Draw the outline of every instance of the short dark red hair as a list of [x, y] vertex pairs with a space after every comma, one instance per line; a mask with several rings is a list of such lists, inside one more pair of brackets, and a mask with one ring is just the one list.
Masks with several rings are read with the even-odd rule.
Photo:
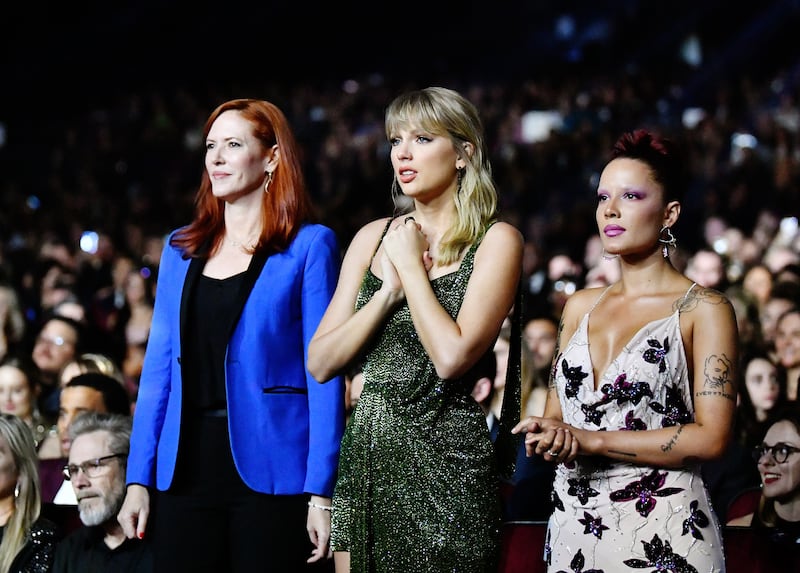
[[654, 179], [663, 187], [664, 201], [681, 201], [689, 184], [689, 173], [685, 155], [682, 149], [675, 141], [644, 129], [636, 129], [622, 134], [614, 144], [611, 155], [612, 159], [621, 158], [626, 158], [638, 160], [647, 164], [652, 172]]

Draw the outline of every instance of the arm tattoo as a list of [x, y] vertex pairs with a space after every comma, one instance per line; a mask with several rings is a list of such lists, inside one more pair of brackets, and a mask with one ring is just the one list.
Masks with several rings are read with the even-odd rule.
[[554, 350], [549, 376], [549, 388], [551, 389], [555, 388], [555, 373], [557, 368], [557, 364], [560, 357], [560, 344], [563, 327], [563, 316], [559, 321], [556, 337], [556, 344]]
[[712, 305], [729, 304], [728, 299], [721, 293], [713, 289], [702, 287], [704, 288], [694, 288], [685, 296], [679, 297], [673, 304], [673, 310], [679, 310], [681, 313], [690, 311], [697, 307], [699, 303], [703, 302]]
[[676, 443], [683, 429], [683, 425], [679, 425], [676, 432], [670, 439], [667, 443], [661, 446], [662, 452], [666, 452], [671, 451], [673, 447]]
[[[726, 398], [735, 402], [737, 398], [733, 381], [731, 377], [732, 360], [724, 354], [719, 355], [713, 354], [706, 358], [704, 366], [704, 379], [703, 386], [705, 389], [696, 393], [697, 396], [706, 396], [717, 395]], [[728, 384], [731, 391], [725, 391]]]

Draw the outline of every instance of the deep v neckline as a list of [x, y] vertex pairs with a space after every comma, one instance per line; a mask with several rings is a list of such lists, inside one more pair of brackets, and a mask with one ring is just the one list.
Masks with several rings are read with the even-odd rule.
[[613, 365], [617, 363], [622, 355], [634, 342], [638, 340], [643, 332], [649, 330], [654, 330], [653, 325], [659, 324], [674, 319], [678, 316], [680, 311], [676, 310], [670, 315], [652, 320], [644, 324], [631, 336], [626, 341], [619, 350], [608, 363], [602, 373], [598, 376], [596, 376], [595, 364], [592, 358], [588, 327], [591, 310], [584, 315], [581, 325], [582, 333], [586, 342], [586, 349], [590, 370], [588, 383], [591, 385], [593, 392], [598, 392], [604, 384], [609, 371]]
[[[663, 317], [654, 319], [645, 323], [632, 334], [612, 357], [601, 373], [597, 376], [594, 362], [592, 357], [588, 326], [591, 313], [602, 300], [613, 285], [609, 285], [594, 302], [582, 319], [579, 327], [585, 340], [588, 363], [590, 372], [586, 382], [596, 394], [603, 386], [609, 371], [619, 360], [622, 355], [634, 342], [638, 340], [644, 331], [657, 330], [652, 326], [672, 320], [679, 320], [682, 304], [679, 304], [677, 309], [668, 315]], [[687, 298], [697, 283], [693, 282], [683, 295], [682, 302]]]

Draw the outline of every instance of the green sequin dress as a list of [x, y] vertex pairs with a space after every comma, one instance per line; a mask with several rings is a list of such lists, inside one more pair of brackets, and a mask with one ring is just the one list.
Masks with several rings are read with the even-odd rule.
[[[349, 551], [353, 573], [474, 572], [496, 572], [501, 518], [498, 459], [488, 432], [485, 415], [470, 394], [474, 382], [469, 375], [454, 381], [439, 378], [415, 331], [407, 304], [403, 304], [392, 314], [364, 358], [364, 388], [343, 437], [338, 478], [333, 499], [331, 548], [336, 551]], [[453, 318], [458, 314], [473, 267], [478, 241], [467, 251], [458, 270], [430, 281], [439, 302]], [[367, 269], [355, 306], [361, 309], [380, 287], [382, 281]]]

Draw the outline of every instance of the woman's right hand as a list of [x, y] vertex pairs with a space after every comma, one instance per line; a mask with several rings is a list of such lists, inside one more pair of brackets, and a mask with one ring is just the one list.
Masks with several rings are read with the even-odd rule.
[[394, 303], [400, 302], [405, 298], [405, 294], [402, 285], [395, 267], [384, 250], [380, 257], [382, 280], [381, 290], [384, 290], [389, 295], [389, 299]]
[[123, 531], [127, 538], [132, 538], [143, 539], [150, 511], [149, 493], [146, 487], [136, 484], [132, 484], [127, 487], [126, 495], [121, 509], [117, 517], [118, 521], [122, 527]]

